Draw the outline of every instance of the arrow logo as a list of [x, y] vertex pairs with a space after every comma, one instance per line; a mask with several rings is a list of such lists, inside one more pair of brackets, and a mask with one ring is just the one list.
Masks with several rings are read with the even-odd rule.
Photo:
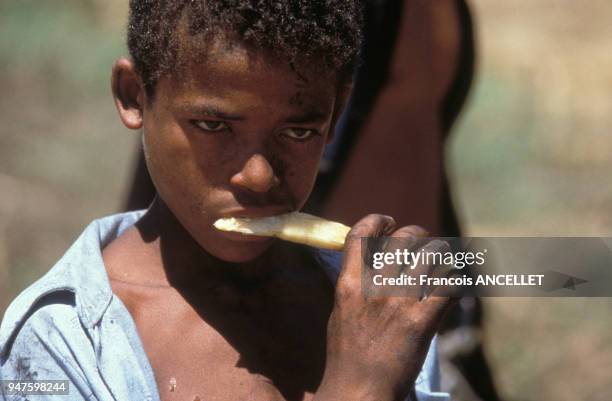
[[544, 276], [542, 285], [542, 289], [548, 292], [555, 291], [561, 289], [567, 289], [575, 291], [577, 286], [581, 284], [587, 283], [588, 281], [581, 278], [569, 275], [557, 271], [551, 270], [543, 272]]

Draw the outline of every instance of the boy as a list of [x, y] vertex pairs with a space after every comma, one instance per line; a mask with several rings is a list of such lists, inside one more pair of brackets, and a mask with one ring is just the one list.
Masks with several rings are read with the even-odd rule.
[[194, 1], [131, 0], [128, 35], [131, 59], [121, 58], [113, 65], [112, 88], [120, 119], [129, 129], [142, 129], [147, 165], [159, 196], [146, 212], [116, 215], [93, 222], [55, 267], [44, 277], [21, 294], [6, 312], [0, 331], [0, 373], [4, 380], [70, 380], [70, 399], [119, 400], [401, 400], [412, 394], [422, 400], [447, 400], [446, 394], [436, 392], [435, 356], [425, 358], [436, 325], [449, 301], [434, 296], [421, 301], [410, 298], [367, 299], [360, 290], [361, 237], [389, 235], [400, 238], [425, 235], [417, 226], [394, 230], [391, 217], [371, 214], [354, 226], [348, 238], [341, 267], [320, 251], [266, 238], [215, 231], [212, 222], [221, 217], [262, 217], [298, 210], [303, 206], [313, 186], [321, 154], [350, 91], [352, 71], [359, 47], [361, 18], [358, 1]]

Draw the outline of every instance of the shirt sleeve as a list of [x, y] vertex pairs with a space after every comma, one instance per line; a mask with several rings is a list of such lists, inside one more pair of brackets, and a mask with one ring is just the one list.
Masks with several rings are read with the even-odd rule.
[[440, 374], [437, 349], [437, 336], [434, 336], [424, 363], [415, 383], [415, 393], [417, 401], [451, 401], [450, 395], [448, 393], [441, 391], [440, 384]]
[[[92, 343], [80, 322], [74, 306], [65, 304], [50, 304], [37, 308], [27, 319], [11, 341], [0, 361], [0, 378], [4, 380], [68, 380], [68, 395], [61, 396], [62, 400], [69, 401], [95, 400], [99, 401], [114, 400], [97, 371], [95, 352]], [[5, 401], [21, 400], [38, 401], [48, 401], [57, 400], [57, 396], [49, 395], [3, 394]]]

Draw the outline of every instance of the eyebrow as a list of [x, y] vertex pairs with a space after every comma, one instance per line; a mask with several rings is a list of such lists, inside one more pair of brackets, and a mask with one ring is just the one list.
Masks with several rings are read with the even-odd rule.
[[220, 109], [214, 106], [208, 105], [188, 105], [184, 107], [184, 110], [190, 113], [203, 115], [207, 115], [213, 117], [225, 120], [234, 121], [241, 121], [246, 119], [239, 115], [230, 113]]
[[290, 117], [285, 120], [287, 123], [300, 124], [306, 123], [321, 122], [325, 122], [328, 118], [328, 114], [317, 110], [311, 110], [301, 115]]
[[[243, 116], [227, 112], [215, 106], [209, 105], [192, 104], [184, 106], [183, 110], [191, 114], [205, 115], [228, 121], [243, 121], [247, 119]], [[296, 124], [315, 123], [327, 121], [328, 117], [327, 113], [317, 110], [311, 110], [304, 113], [286, 118], [284, 123]]]

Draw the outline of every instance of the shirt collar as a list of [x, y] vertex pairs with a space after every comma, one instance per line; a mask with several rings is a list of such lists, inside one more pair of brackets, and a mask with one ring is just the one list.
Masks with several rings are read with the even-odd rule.
[[75, 304], [79, 318], [84, 326], [89, 329], [96, 325], [102, 317], [112, 298], [112, 292], [102, 257], [102, 249], [110, 242], [135, 223], [145, 211], [138, 211], [113, 215], [92, 222], [84, 231], [58, 262], [40, 279], [25, 290], [14, 300], [6, 311], [0, 327], [0, 354], [2, 354], [5, 346], [14, 333], [26, 320], [32, 307], [45, 296], [58, 291], [72, 291], [75, 295]]

